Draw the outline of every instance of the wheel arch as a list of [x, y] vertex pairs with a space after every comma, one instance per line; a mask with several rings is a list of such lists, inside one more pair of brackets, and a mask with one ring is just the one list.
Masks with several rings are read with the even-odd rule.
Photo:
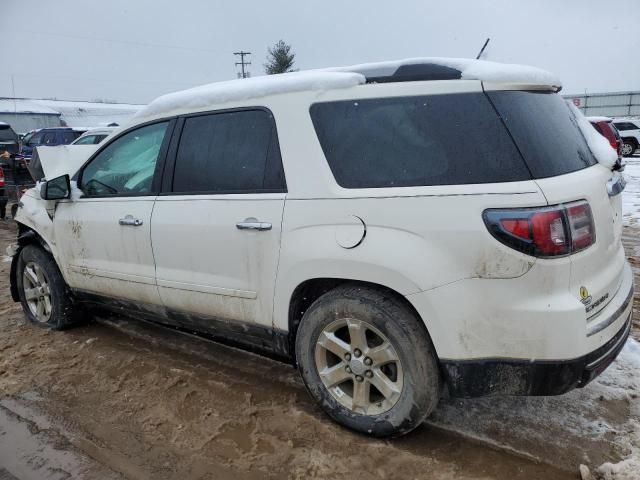
[[339, 286], [347, 284], [375, 290], [385, 295], [393, 297], [411, 311], [417, 318], [427, 334], [430, 341], [432, 341], [427, 328], [421, 316], [413, 304], [403, 295], [394, 289], [382, 284], [360, 280], [345, 278], [338, 278], [324, 277], [308, 279], [298, 284], [291, 294], [289, 299], [288, 320], [288, 341], [289, 352], [294, 363], [296, 362], [295, 345], [298, 328], [307, 309], [319, 298], [323, 295]]
[[17, 285], [17, 266], [20, 252], [26, 245], [35, 245], [41, 248], [53, 257], [53, 253], [51, 248], [47, 241], [33, 228], [19, 222], [16, 222], [18, 226], [17, 248], [15, 250], [12, 260], [10, 270], [10, 291], [12, 299], [16, 302], [20, 302], [20, 300]]

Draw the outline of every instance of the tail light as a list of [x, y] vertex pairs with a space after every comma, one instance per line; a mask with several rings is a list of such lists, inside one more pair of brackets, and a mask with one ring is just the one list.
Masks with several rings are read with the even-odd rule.
[[2, 187], [2, 188], [6, 186], [5, 178], [3, 169], [0, 166], [0, 187]]
[[592, 213], [589, 205], [585, 200], [568, 204], [549, 207], [514, 209], [489, 209], [484, 211], [483, 216], [484, 221], [491, 234], [498, 240], [508, 246], [524, 253], [538, 257], [552, 257], [566, 255], [585, 249], [595, 242], [595, 230]]

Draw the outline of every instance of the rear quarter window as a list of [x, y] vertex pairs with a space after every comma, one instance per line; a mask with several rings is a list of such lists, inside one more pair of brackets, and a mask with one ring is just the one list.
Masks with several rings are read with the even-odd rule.
[[560, 175], [586, 168], [595, 164], [596, 160], [590, 150], [573, 114], [565, 100], [556, 93], [548, 92], [513, 91], [491, 91], [487, 93], [495, 106], [523, 156], [535, 179]]
[[370, 188], [489, 183], [517, 181], [530, 179], [530, 174], [511, 138], [484, 93], [455, 94], [367, 99], [319, 103], [310, 106], [310, 114], [319, 140], [331, 170], [338, 184], [345, 188]]

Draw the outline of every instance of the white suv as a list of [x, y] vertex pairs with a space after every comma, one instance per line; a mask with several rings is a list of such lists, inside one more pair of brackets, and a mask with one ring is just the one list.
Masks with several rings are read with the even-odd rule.
[[631, 156], [640, 146], [640, 120], [636, 119], [614, 119], [613, 122], [620, 134], [623, 143], [621, 147], [621, 153], [625, 156]]
[[[435, 407], [444, 387], [454, 396], [559, 394], [586, 384], [608, 366], [622, 347], [629, 332], [634, 282], [621, 245], [621, 176], [597, 161], [574, 115], [557, 92], [559, 84], [552, 75], [535, 69], [459, 60], [421, 59], [218, 83], [161, 97], [140, 112], [131, 124], [99, 146], [61, 149], [39, 149], [31, 167], [47, 180], [23, 196], [18, 216], [19, 240], [12, 250], [11, 293], [33, 323], [60, 330], [82, 319], [89, 309], [102, 307], [208, 336], [294, 362], [310, 393], [333, 419], [355, 430], [377, 436], [398, 435], [414, 429]], [[588, 128], [615, 158], [615, 151], [587, 124]]]

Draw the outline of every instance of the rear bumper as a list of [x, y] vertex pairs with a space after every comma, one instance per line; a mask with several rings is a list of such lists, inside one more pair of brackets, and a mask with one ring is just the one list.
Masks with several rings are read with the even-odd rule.
[[559, 395], [575, 388], [582, 388], [599, 375], [611, 364], [625, 344], [631, 328], [631, 311], [623, 309], [626, 319], [621, 329], [607, 342], [589, 354], [573, 360], [551, 361], [491, 360], [445, 361], [441, 362], [442, 370], [451, 395], [455, 397], [474, 397], [494, 395], [515, 395], [532, 396]]

